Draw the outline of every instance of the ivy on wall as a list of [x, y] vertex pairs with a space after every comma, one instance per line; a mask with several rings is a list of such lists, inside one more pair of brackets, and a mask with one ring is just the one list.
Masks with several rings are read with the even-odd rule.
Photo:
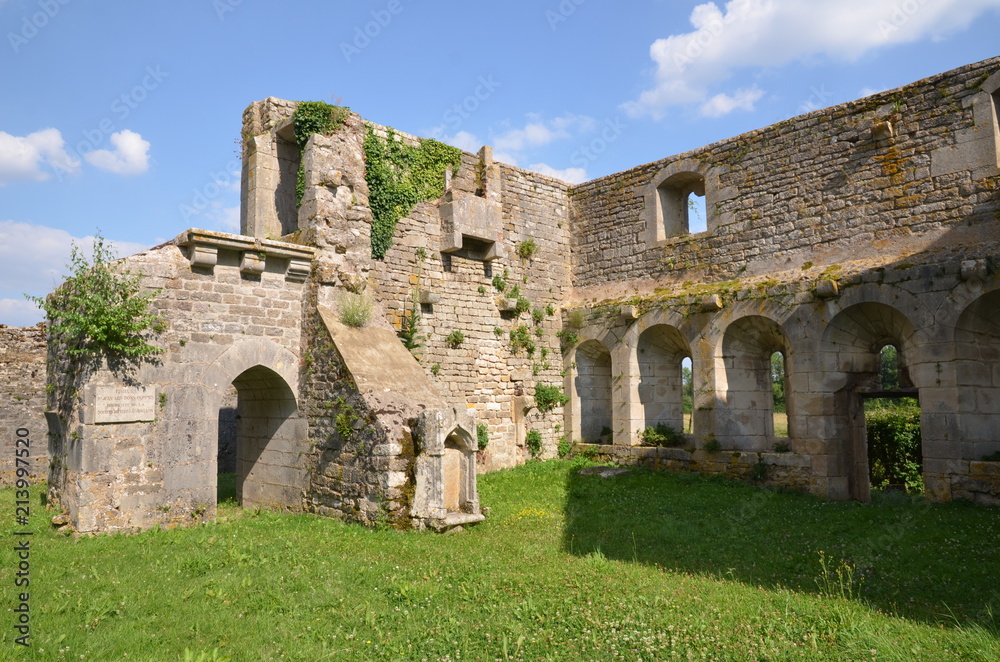
[[307, 101], [299, 103], [292, 117], [295, 140], [299, 150], [299, 166], [296, 187], [296, 206], [300, 205], [305, 189], [305, 172], [303, 155], [305, 147], [311, 135], [315, 133], [327, 135], [334, 132], [342, 125], [349, 115], [349, 108], [331, 105], [321, 101]]
[[396, 138], [396, 134], [390, 129], [386, 139], [376, 135], [372, 127], [368, 127], [364, 143], [366, 163], [366, 180], [369, 187], [369, 203], [374, 218], [371, 235], [373, 258], [382, 259], [391, 245], [397, 222], [410, 213], [419, 202], [437, 199], [444, 193], [444, 173], [450, 167], [457, 173], [461, 162], [461, 150], [430, 139], [421, 139], [419, 146], [411, 146]]

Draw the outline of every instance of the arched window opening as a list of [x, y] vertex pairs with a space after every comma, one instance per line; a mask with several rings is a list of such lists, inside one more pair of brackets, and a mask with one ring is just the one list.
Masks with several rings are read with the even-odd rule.
[[784, 352], [776, 351], [771, 354], [770, 365], [772, 400], [773, 432], [775, 437], [789, 437], [788, 424], [786, 362]]
[[886, 344], [878, 351], [878, 372], [879, 382], [881, 390], [893, 390], [901, 388], [900, 375], [900, 368], [899, 353], [897, 347], [891, 344]]
[[[681, 172], [670, 177], [657, 187], [657, 211], [658, 239], [664, 239], [707, 230], [707, 217], [705, 209], [705, 179], [701, 174], [692, 172]], [[696, 219], [699, 214], [701, 219], [695, 227], [692, 222], [692, 218]]]
[[643, 331], [638, 340], [637, 353], [640, 380], [638, 394], [643, 409], [644, 427], [643, 435], [646, 441], [662, 442], [661, 436], [665, 435], [679, 445], [680, 433], [685, 429], [684, 388], [684, 375], [681, 363], [691, 353], [688, 343], [678, 329], [669, 325], [654, 325]]
[[707, 221], [706, 198], [704, 193], [700, 194], [692, 190], [688, 195], [687, 203], [688, 223], [688, 228], [690, 233], [698, 233], [707, 231]]

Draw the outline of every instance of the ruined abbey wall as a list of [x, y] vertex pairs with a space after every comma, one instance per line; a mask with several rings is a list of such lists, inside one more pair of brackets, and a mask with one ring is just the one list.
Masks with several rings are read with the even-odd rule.
[[[576, 436], [595, 441], [603, 428], [612, 430], [615, 450], [624, 457], [709, 472], [763, 476], [828, 497], [868, 499], [868, 465], [862, 401], [883, 390], [877, 379], [879, 349], [887, 343], [899, 348], [908, 382], [897, 394], [920, 398], [924, 475], [931, 498], [997, 501], [996, 466], [981, 460], [1000, 449], [1000, 410], [997, 406], [998, 258], [1000, 251], [1000, 117], [997, 106], [1000, 60], [990, 60], [856, 102], [821, 111], [571, 189], [575, 296], [579, 343], [568, 357], [567, 390], [575, 394], [566, 427]], [[686, 449], [636, 449], [642, 429], [662, 422], [680, 430], [678, 361], [691, 357], [695, 384], [693, 433]], [[789, 439], [777, 439], [772, 428], [768, 358], [776, 351], [784, 355], [789, 403]], [[690, 191], [706, 194], [708, 230], [689, 235], [682, 201]], [[780, 445], [791, 447], [791, 454], [773, 452]]]
[[[127, 261], [158, 294], [154, 306], [167, 322], [157, 360], [139, 365], [73, 365], [58, 346], [49, 346], [50, 498], [68, 509], [75, 529], [92, 532], [190, 522], [214, 514], [222, 431], [235, 425], [238, 490], [242, 503], [314, 512], [360, 522], [448, 528], [482, 520], [474, 475], [527, 461], [529, 438], [541, 438], [540, 457], [554, 457], [560, 441], [631, 463], [735, 476], [839, 499], [868, 500], [870, 487], [864, 404], [871, 397], [917, 397], [921, 408], [923, 477], [932, 500], [1000, 501], [1000, 440], [1000, 57], [577, 186], [494, 162], [490, 148], [462, 154], [460, 167], [442, 173], [443, 195], [417, 204], [398, 224], [385, 257], [372, 257], [374, 220], [366, 166], [366, 134], [415, 146], [421, 140], [366, 121], [351, 112], [329, 134], [312, 134], [300, 152], [293, 131], [297, 103], [271, 98], [251, 104], [245, 114], [242, 235], [193, 230]], [[773, 423], [770, 360], [777, 351], [784, 358], [789, 431], [779, 437]], [[889, 388], [879, 381], [879, 350], [887, 344], [899, 349], [901, 384]], [[569, 401], [543, 414], [534, 399], [541, 385], [561, 385]], [[691, 234], [690, 193], [706, 195], [707, 231]], [[694, 385], [693, 412], [685, 421], [680, 366], [691, 359]], [[666, 425], [679, 435], [670, 449], [644, 444], [644, 430]], [[361, 302], [371, 306], [370, 319], [359, 329], [346, 322], [345, 310]], [[415, 318], [418, 347], [408, 352], [397, 335]]]
[[[585, 183], [572, 189], [573, 215], [574, 282], [580, 294], [632, 291], [634, 287], [728, 280], [817, 267], [815, 275], [826, 266], [859, 258], [910, 254], [928, 246], [946, 234], [965, 233], [949, 241], [972, 243], [995, 222], [997, 116], [991, 96], [982, 86], [994, 86], [999, 61], [994, 59], [856, 101], [812, 113], [650, 164]], [[658, 217], [657, 186], [672, 176], [688, 173], [704, 179], [708, 231], [696, 234], [655, 232], [666, 220]]]
[[47, 428], [44, 415], [45, 407], [46, 359], [46, 332], [43, 324], [32, 327], [20, 328], [0, 326], [0, 417], [0, 430], [4, 430], [4, 437], [0, 446], [0, 485], [5, 486], [13, 485], [15, 478], [15, 441], [18, 437], [17, 431], [22, 428], [28, 430], [31, 481], [36, 482], [43, 481], [47, 475], [48, 463], [48, 445]]

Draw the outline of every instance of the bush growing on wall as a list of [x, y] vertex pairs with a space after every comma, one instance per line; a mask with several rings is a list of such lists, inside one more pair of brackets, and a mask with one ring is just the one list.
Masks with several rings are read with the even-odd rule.
[[155, 292], [141, 292], [141, 274], [133, 274], [127, 268], [115, 266], [115, 254], [98, 231], [94, 238], [92, 260], [88, 260], [76, 243], [72, 245], [69, 267], [71, 274], [64, 284], [46, 298], [25, 296], [46, 312], [53, 338], [66, 345], [66, 352], [74, 356], [103, 353], [107, 355], [135, 358], [149, 356], [164, 351], [146, 341], [149, 332], [158, 333], [163, 330], [163, 320], [149, 309]]

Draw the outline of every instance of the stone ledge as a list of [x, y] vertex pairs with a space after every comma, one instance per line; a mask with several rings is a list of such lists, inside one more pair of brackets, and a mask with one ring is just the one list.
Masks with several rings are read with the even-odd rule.
[[212, 270], [218, 264], [218, 251], [230, 251], [239, 253], [241, 273], [253, 276], [263, 273], [267, 257], [288, 260], [285, 270], [286, 279], [292, 282], [304, 282], [311, 270], [311, 264], [317, 251], [315, 248], [284, 242], [198, 229], [188, 229], [169, 242], [186, 249], [192, 268], [202, 268]]

